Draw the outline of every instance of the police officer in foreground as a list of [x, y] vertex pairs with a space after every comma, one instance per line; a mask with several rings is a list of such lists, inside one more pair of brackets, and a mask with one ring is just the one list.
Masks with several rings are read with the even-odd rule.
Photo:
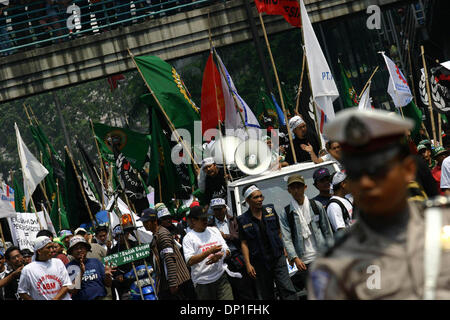
[[[348, 177], [348, 187], [353, 196], [358, 212], [358, 221], [336, 238], [336, 244], [314, 262], [308, 281], [308, 299], [450, 299], [450, 271], [447, 267], [450, 263], [449, 251], [441, 250], [441, 240], [450, 226], [450, 218], [443, 216], [443, 221], [436, 219], [439, 223], [425, 223], [429, 218], [428, 211], [414, 202], [407, 202], [407, 184], [414, 179], [416, 172], [416, 163], [409, 151], [405, 133], [413, 127], [412, 121], [393, 115], [381, 110], [365, 110], [347, 109], [337, 114], [336, 118], [325, 127], [326, 137], [341, 142], [343, 155], [342, 161]], [[427, 234], [435, 235], [431, 242], [425, 240]]]
[[238, 217], [239, 238], [241, 241], [241, 248], [245, 263], [247, 272], [251, 278], [255, 280], [256, 289], [259, 299], [268, 300], [275, 300], [274, 287], [274, 281], [282, 300], [298, 300], [296, 292], [289, 276], [286, 257], [284, 253], [284, 248], [281, 236], [280, 226], [276, 211], [272, 204], [267, 205], [263, 205], [264, 196], [254, 184], [243, 189], [243, 194], [249, 209], [244, 213]]

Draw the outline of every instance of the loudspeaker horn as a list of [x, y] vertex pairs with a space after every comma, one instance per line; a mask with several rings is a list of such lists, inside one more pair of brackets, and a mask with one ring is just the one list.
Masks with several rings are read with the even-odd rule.
[[[233, 136], [225, 136], [215, 142], [213, 146], [211, 151], [211, 155], [214, 159], [217, 164], [223, 164], [224, 157], [227, 166], [231, 165], [234, 166], [235, 162], [234, 155], [238, 145], [242, 143], [242, 140], [237, 137]], [[222, 147], [224, 156], [223, 158], [222, 154]]]
[[235, 162], [237, 167], [244, 173], [248, 175], [256, 175], [260, 174], [269, 169], [272, 160], [271, 156], [271, 152], [269, 148], [265, 142], [258, 140], [253, 139], [249, 139], [241, 143], [236, 149], [234, 156]]

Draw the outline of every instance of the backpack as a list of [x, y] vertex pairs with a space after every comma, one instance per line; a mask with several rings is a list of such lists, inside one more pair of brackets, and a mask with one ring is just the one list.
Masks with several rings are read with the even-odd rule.
[[[350, 225], [351, 219], [348, 211], [343, 203], [339, 200], [335, 198], [331, 198], [333, 199], [330, 199], [325, 208], [326, 212], [331, 203], [334, 203], [338, 204], [341, 209], [343, 216], [346, 227]], [[348, 199], [345, 198], [351, 205], [353, 209], [353, 205]], [[335, 232], [334, 230], [333, 232]]]
[[[294, 217], [294, 211], [290, 210], [290, 205], [288, 205], [285, 208], [284, 207], [288, 222], [291, 232], [292, 241], [295, 242], [297, 235]], [[319, 209], [315, 200], [310, 200], [310, 204], [312, 208], [315, 215], [319, 216], [320, 212], [319, 213]]]

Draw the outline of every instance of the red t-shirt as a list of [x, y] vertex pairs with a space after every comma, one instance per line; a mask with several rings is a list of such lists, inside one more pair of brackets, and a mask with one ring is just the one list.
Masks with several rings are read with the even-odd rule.
[[444, 195], [444, 191], [443, 193], [440, 187], [441, 175], [441, 166], [436, 165], [431, 171], [433, 178], [437, 181], [438, 185], [438, 188], [441, 195]]

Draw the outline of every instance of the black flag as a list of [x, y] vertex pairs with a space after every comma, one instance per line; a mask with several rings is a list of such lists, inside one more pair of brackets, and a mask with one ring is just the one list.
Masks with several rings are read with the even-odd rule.
[[113, 148], [116, 161], [117, 175], [120, 185], [120, 186], [125, 193], [128, 199], [134, 206], [136, 210], [136, 214], [140, 215], [143, 210], [150, 207], [148, 201], [145, 188], [139, 177], [139, 173], [138, 172], [118, 149], [115, 143]]

